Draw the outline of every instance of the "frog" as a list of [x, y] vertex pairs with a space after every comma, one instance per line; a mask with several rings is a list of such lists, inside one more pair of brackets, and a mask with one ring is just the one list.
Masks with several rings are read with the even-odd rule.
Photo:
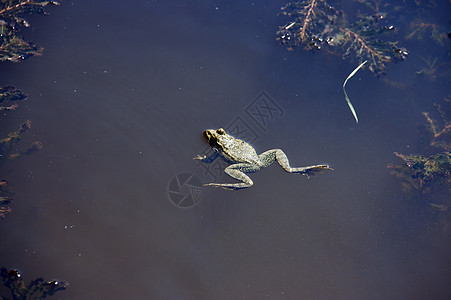
[[223, 128], [217, 129], [207, 129], [202, 133], [214, 151], [209, 157], [198, 155], [192, 159], [203, 161], [205, 163], [212, 163], [216, 158], [221, 157], [231, 164], [223, 170], [224, 172], [231, 177], [239, 181], [236, 183], [208, 183], [203, 185], [206, 186], [220, 187], [229, 190], [237, 190], [251, 187], [254, 184], [252, 180], [247, 174], [256, 172], [271, 165], [273, 163], [277, 161], [280, 166], [288, 173], [296, 173], [308, 176], [320, 173], [324, 170], [334, 170], [327, 164], [323, 164], [300, 167], [291, 167], [287, 155], [280, 149], [274, 149], [268, 150], [259, 155], [256, 151], [249, 143], [229, 135]]

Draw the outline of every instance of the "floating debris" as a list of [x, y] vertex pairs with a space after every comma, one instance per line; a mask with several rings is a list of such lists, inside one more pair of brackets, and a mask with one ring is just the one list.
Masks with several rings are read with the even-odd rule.
[[360, 68], [368, 62], [366, 61], [365, 61], [362, 63], [355, 69], [351, 72], [344, 82], [343, 87], [343, 91], [348, 105], [356, 121], [357, 124], [358, 122], [358, 118], [354, 108], [346, 92], [345, 86], [346, 86], [348, 80], [353, 77]]

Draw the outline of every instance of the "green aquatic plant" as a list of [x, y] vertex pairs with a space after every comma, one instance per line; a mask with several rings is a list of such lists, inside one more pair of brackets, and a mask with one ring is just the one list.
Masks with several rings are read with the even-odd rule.
[[280, 29], [277, 33], [277, 40], [290, 51], [297, 46], [302, 45], [309, 50], [320, 49], [321, 47], [318, 42], [322, 42], [320, 34], [324, 32], [330, 26], [335, 23], [338, 17], [338, 12], [324, 0], [306, 0], [308, 1], [294, 2], [290, 2], [281, 8], [281, 14], [290, 17], [290, 22], [280, 28]]
[[[435, 103], [435, 106], [442, 119], [442, 128], [439, 126], [437, 121], [433, 120], [428, 112], [421, 113], [426, 117], [427, 125], [428, 129], [432, 136], [431, 135], [430, 147], [437, 147], [443, 149], [444, 151], [451, 152], [451, 143], [449, 140], [451, 132], [451, 122], [447, 118], [446, 114], [441, 105]], [[447, 98], [444, 102], [450, 106], [451, 104], [451, 100]]]
[[410, 190], [413, 188], [422, 191], [428, 191], [427, 186], [432, 183], [437, 184], [451, 184], [451, 156], [450, 152], [443, 152], [428, 156], [413, 154], [407, 155], [394, 152], [397, 157], [403, 160], [403, 165], [396, 167], [391, 165], [393, 175], [406, 179], [408, 183], [403, 185], [405, 190]]
[[18, 62], [32, 56], [42, 54], [42, 48], [31, 42], [26, 41], [18, 34], [19, 26], [28, 27], [31, 25], [22, 16], [26, 14], [38, 14], [45, 15], [46, 13], [44, 8], [49, 5], [59, 5], [59, 1], [18, 0], [2, 0], [0, 3], [0, 61], [7, 61]]
[[424, 23], [420, 20], [416, 20], [418, 21], [410, 25], [412, 32], [406, 36], [406, 40], [413, 39], [421, 40], [428, 36], [432, 40], [439, 44], [439, 45], [444, 46], [446, 42], [447, 37], [446, 32], [442, 31], [438, 25], [433, 23]]
[[[42, 53], [42, 48], [31, 42], [25, 40], [19, 34], [20, 27], [30, 27], [30, 25], [23, 15], [38, 14], [43, 15], [47, 14], [44, 8], [50, 5], [60, 5], [59, 1], [18, 0], [0, 0], [0, 62], [4, 61], [19, 62], [32, 56], [39, 55]], [[7, 160], [14, 160], [43, 148], [42, 143], [38, 142], [34, 142], [27, 149], [13, 153], [8, 154], [21, 139], [22, 134], [31, 128], [31, 121], [28, 120], [21, 124], [18, 130], [10, 133], [4, 138], [0, 139], [0, 164]], [[18, 109], [18, 101], [22, 101], [26, 99], [27, 95], [18, 89], [10, 86], [0, 87], [0, 111], [6, 112]], [[0, 206], [0, 219], [4, 218], [5, 214], [11, 212], [10, 207]], [[7, 205], [10, 201], [10, 197], [1, 196], [1, 205]], [[4, 194], [3, 188], [7, 185], [5, 180], [1, 181], [0, 195]]]
[[[7, 207], [3, 205], [7, 205], [11, 202], [11, 198], [7, 196], [0, 196], [0, 219], [2, 219], [6, 216], [5, 215], [11, 212], [11, 208]], [[8, 184], [6, 180], [1, 180], [0, 183], [0, 195], [3, 191], [3, 188], [7, 186], [7, 184]]]
[[[388, 164], [387, 167], [391, 169], [391, 174], [401, 179], [403, 191], [411, 191], [415, 190], [420, 192], [421, 197], [429, 207], [438, 212], [448, 212], [451, 205], [451, 200], [449, 197], [451, 190], [451, 141], [450, 137], [451, 127], [445, 108], [440, 105], [435, 105], [438, 113], [442, 120], [438, 122], [432, 119], [430, 112], [422, 112], [426, 119], [427, 139], [427, 144], [424, 152], [429, 154], [402, 154], [394, 151], [395, 156], [402, 160], [402, 164]], [[443, 228], [448, 228], [450, 223], [450, 215], [446, 215], [440, 218]], [[445, 105], [450, 106], [451, 102], [449, 99], [445, 99]]]
[[379, 76], [383, 74], [388, 62], [404, 60], [408, 54], [406, 49], [398, 46], [399, 42], [389, 41], [383, 38], [385, 32], [394, 30], [394, 26], [382, 26], [381, 21], [387, 16], [378, 12], [368, 15], [359, 14], [356, 22], [348, 24], [344, 11], [335, 8], [323, 0], [306, 0], [298, 2], [291, 2], [281, 8], [281, 15], [288, 17], [289, 21], [284, 26], [280, 26], [276, 36], [279, 43], [290, 51], [299, 46], [303, 46], [307, 50], [317, 51], [325, 48], [329, 53], [340, 54], [343, 58], [361, 62], [368, 61], [368, 69]]
[[[40, 299], [44, 299], [60, 291], [64, 290], [68, 287], [68, 283], [64, 281], [55, 281], [57, 280], [46, 281], [42, 278], [37, 278], [26, 284], [22, 278], [21, 274], [16, 270], [8, 270], [3, 267], [0, 270], [0, 276], [4, 286], [5, 286], [11, 291], [11, 295], [13, 300], [23, 300]], [[1, 300], [7, 300], [8, 298], [4, 297], [0, 297]]]
[[[12, 102], [25, 100], [27, 98], [27, 94], [23, 93], [22, 91], [11, 86], [7, 86], [5, 87], [0, 87], [0, 111], [10, 110], [14, 110], [18, 107], [18, 103], [10, 103]], [[6, 102], [6, 106], [4, 106], [5, 104]]]
[[9, 154], [8, 154], [22, 138], [23, 133], [27, 132], [31, 127], [31, 122], [32, 121], [28, 120], [21, 124], [17, 130], [8, 134], [7, 137], [0, 139], [0, 162], [3, 162], [5, 160], [14, 160], [22, 156], [30, 154], [38, 150], [42, 149], [42, 143], [38, 142], [34, 142], [25, 150]]

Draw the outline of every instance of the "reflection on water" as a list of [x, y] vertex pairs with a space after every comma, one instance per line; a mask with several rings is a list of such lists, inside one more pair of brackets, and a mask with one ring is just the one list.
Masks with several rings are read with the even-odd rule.
[[[361, 69], [346, 87], [360, 120], [358, 126], [349, 113], [342, 91], [343, 80], [357, 66], [322, 51], [314, 54], [298, 49], [290, 53], [278, 45], [275, 33], [284, 21], [277, 14], [286, 2], [200, 1], [131, 1], [67, 1], [45, 18], [32, 19], [33, 29], [23, 33], [45, 47], [44, 55], [20, 64], [2, 64], [0, 86], [15, 85], [30, 96], [19, 109], [0, 121], [3, 135], [25, 120], [33, 119], [33, 127], [22, 139], [24, 146], [40, 140], [44, 146], [43, 150], [1, 167], [14, 196], [13, 211], [1, 224], [0, 266], [18, 270], [28, 278], [42, 277], [51, 280], [68, 280], [70, 287], [56, 295], [65, 299], [96, 298], [218, 299], [281, 298], [445, 299], [449, 294], [449, 232], [435, 222], [437, 213], [416, 194], [403, 192], [400, 181], [387, 170], [387, 164], [397, 159], [392, 153], [418, 154], [425, 149], [416, 129], [424, 124], [423, 112], [429, 112], [449, 94], [449, 73], [434, 68], [447, 60], [425, 65], [422, 56], [442, 57], [448, 50], [432, 41], [409, 38], [403, 46], [410, 50], [408, 60], [388, 66], [386, 75], [382, 80]], [[177, 174], [197, 174], [201, 183], [212, 182], [193, 158], [207, 148], [201, 131], [233, 124], [246, 124], [255, 134], [251, 145], [260, 153], [280, 146], [294, 164], [327, 163], [336, 170], [309, 178], [287, 174], [275, 165], [252, 175], [255, 186], [236, 192], [204, 187], [201, 200], [191, 208], [181, 209], [171, 203], [167, 188]], [[284, 112], [262, 128], [245, 110], [264, 90]], [[437, 8], [425, 3], [428, 21], [446, 28], [449, 4], [442, 2]], [[407, 9], [399, 11], [396, 38], [410, 35]], [[344, 9], [352, 12], [356, 3], [343, 3]], [[222, 177], [223, 164], [210, 171]]]

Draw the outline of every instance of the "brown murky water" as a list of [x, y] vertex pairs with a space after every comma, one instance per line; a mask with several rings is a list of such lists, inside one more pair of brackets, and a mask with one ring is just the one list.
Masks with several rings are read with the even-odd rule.
[[[30, 98], [17, 111], [0, 121], [4, 134], [26, 118], [33, 120], [33, 128], [23, 139], [24, 146], [37, 139], [45, 145], [42, 151], [4, 166], [2, 172], [14, 193], [13, 213], [0, 223], [0, 266], [19, 269], [27, 281], [39, 276], [69, 281], [70, 288], [56, 295], [62, 299], [284, 299], [444, 299], [450, 292], [450, 236], [433, 224], [433, 217], [416, 197], [402, 192], [399, 180], [389, 174], [387, 163], [396, 162], [393, 152], [419, 151], [417, 126], [425, 123], [421, 111], [433, 111], [432, 104], [450, 93], [448, 77], [431, 82], [416, 78], [411, 71], [418, 57], [391, 67], [388, 79], [404, 84], [392, 86], [362, 70], [348, 84], [348, 91], [361, 120], [357, 126], [346, 105], [341, 88], [342, 82], [355, 66], [338, 58], [319, 53], [289, 52], [276, 44], [274, 34], [281, 21], [277, 13], [284, 2], [202, 1], [65, 1], [62, 6], [50, 10], [51, 16], [30, 18], [35, 27], [24, 34], [45, 47], [44, 55], [19, 64], [1, 64], [0, 85], [12, 84], [27, 92]], [[250, 189], [233, 192], [206, 187], [192, 197], [199, 203], [191, 208], [180, 209], [170, 202], [171, 179], [180, 173], [193, 174], [201, 182], [209, 182], [217, 173], [209, 173], [192, 158], [207, 147], [201, 134], [204, 129], [238, 125], [246, 129], [258, 153], [273, 148], [282, 148], [295, 166], [327, 162], [336, 170], [309, 178], [285, 173], [277, 164], [252, 175], [255, 185]], [[186, 195], [188, 187], [179, 192]]]

